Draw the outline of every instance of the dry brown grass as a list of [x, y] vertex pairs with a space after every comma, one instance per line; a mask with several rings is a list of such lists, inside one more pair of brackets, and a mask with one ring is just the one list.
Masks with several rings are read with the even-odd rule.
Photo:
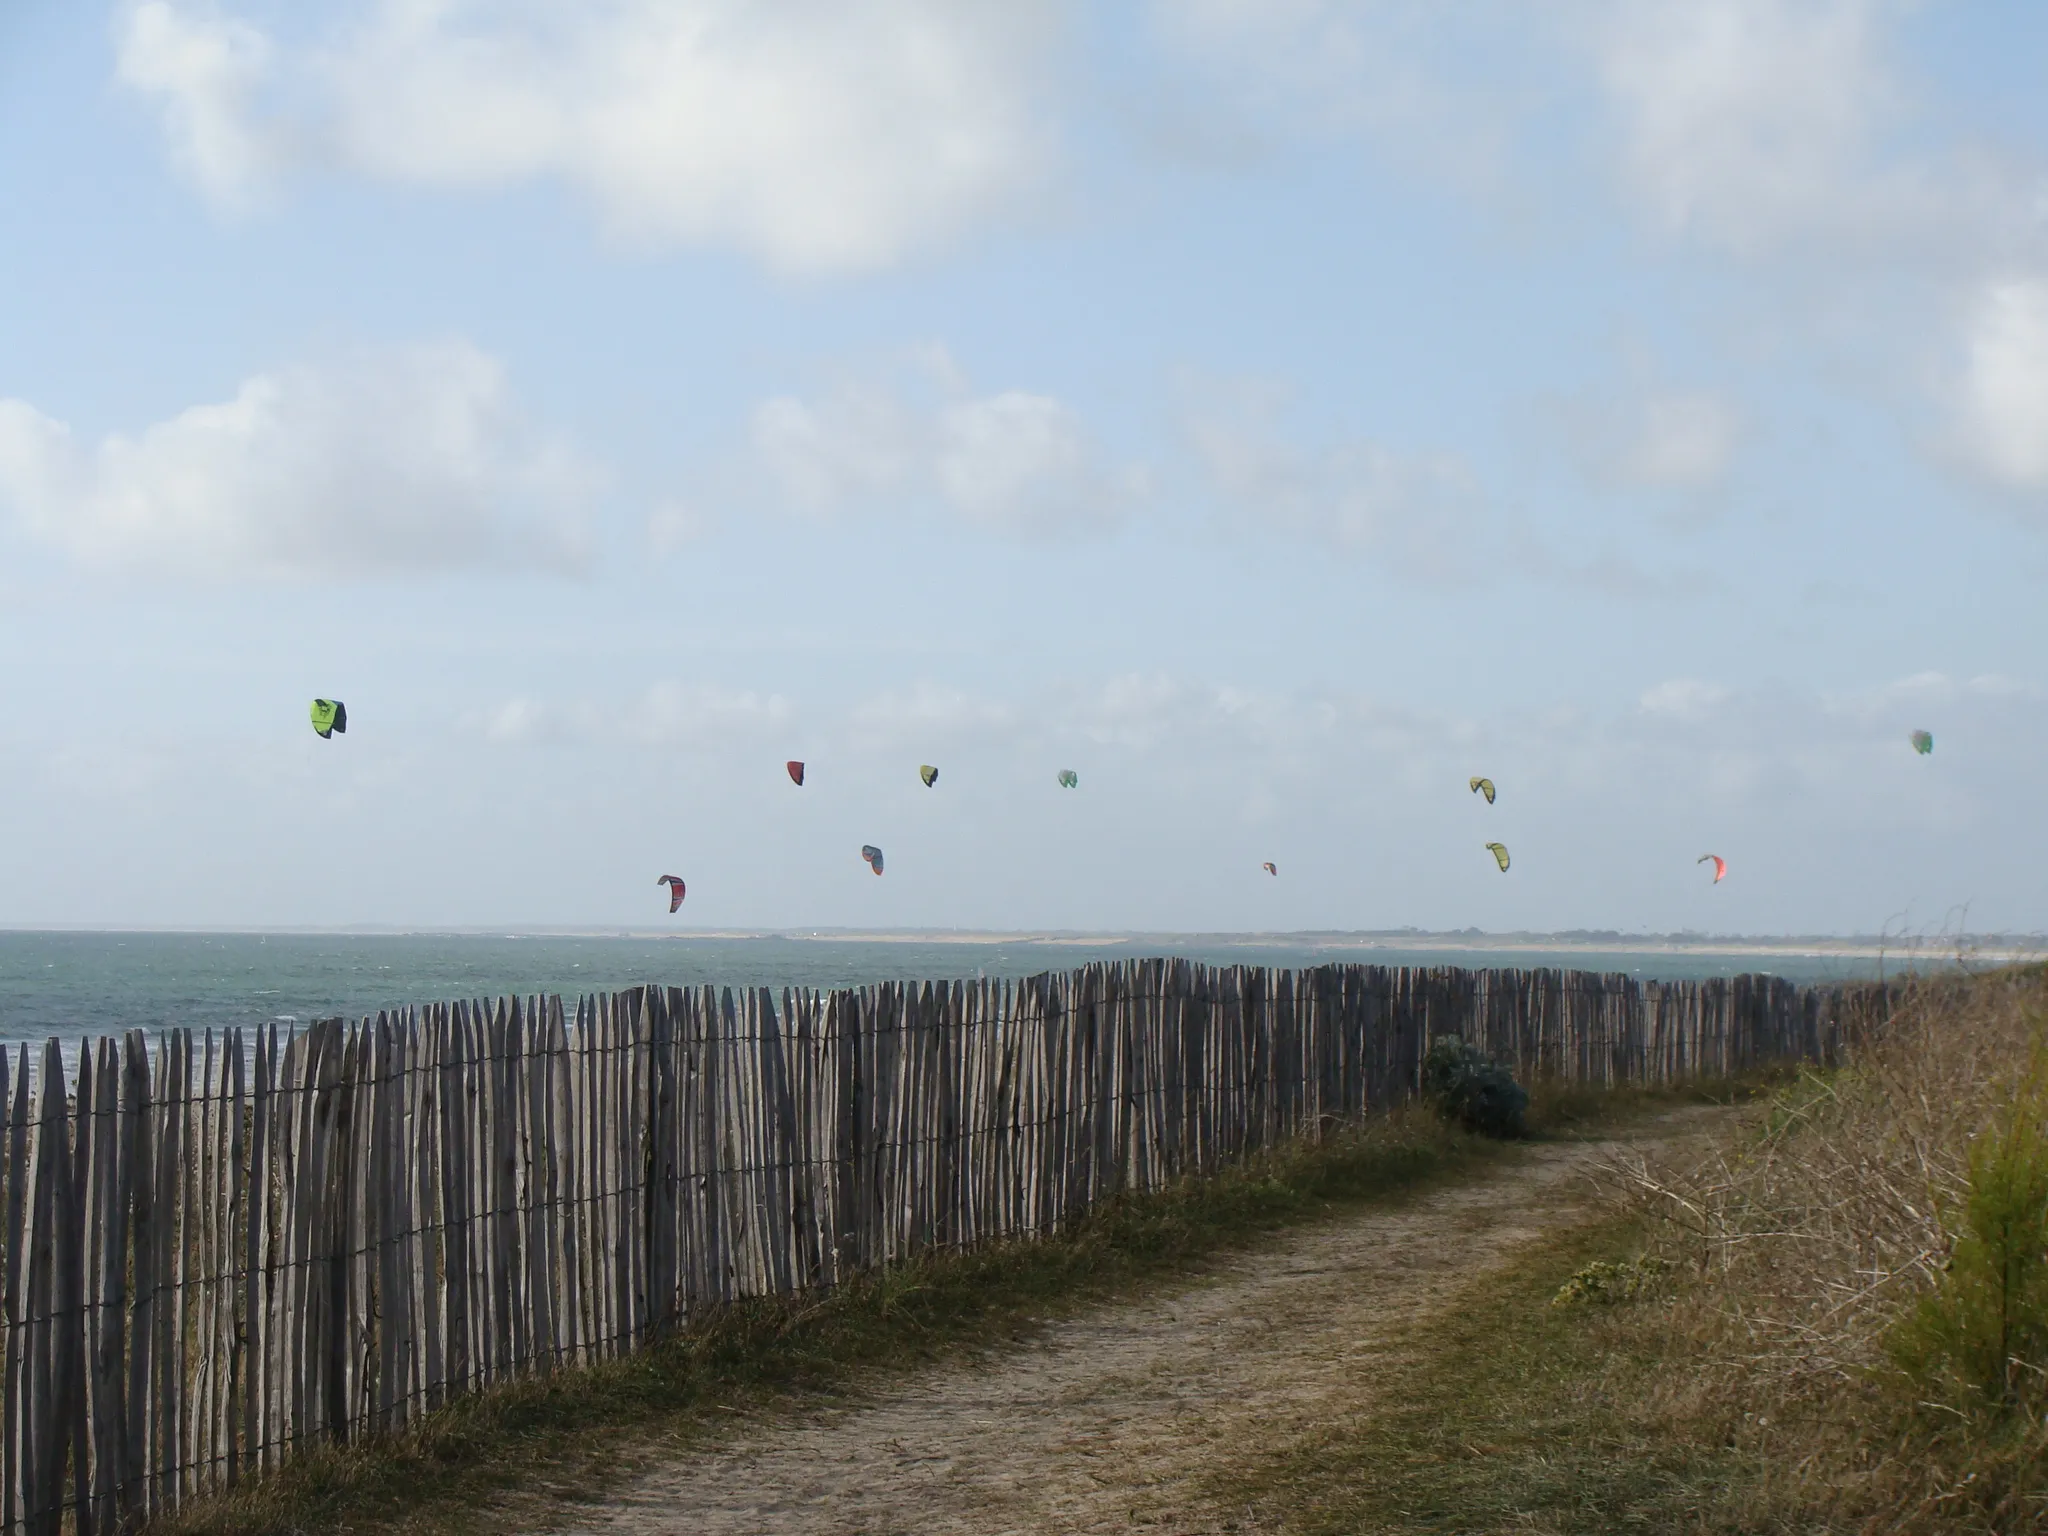
[[1637, 1412], [1683, 1442], [1736, 1448], [1763, 1471], [1732, 1523], [1752, 1529], [1785, 1528], [1824, 1514], [1828, 1525], [1876, 1532], [2048, 1530], [2048, 1392], [1975, 1409], [1900, 1367], [1891, 1348], [1902, 1319], [1941, 1283], [1969, 1192], [1972, 1142], [2007, 1123], [2043, 1050], [2048, 973], [2037, 967], [1921, 986], [1840, 1072], [1810, 1076], [1778, 1095], [1757, 1133], [1684, 1175], [1634, 1164], [1615, 1170], [1639, 1207], [1655, 1218], [1655, 1247], [1687, 1272], [1666, 1305], [1639, 1310], [1627, 1327], [1665, 1367], [1639, 1376]]

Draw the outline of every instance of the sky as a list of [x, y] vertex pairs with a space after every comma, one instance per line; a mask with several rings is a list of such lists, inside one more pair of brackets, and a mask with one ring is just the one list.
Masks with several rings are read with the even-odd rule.
[[[1197, 0], [1093, 7], [1052, 1], [162, 0], [106, 5], [9, 0], [0, 37], [0, 925], [663, 924], [662, 873], [689, 881], [678, 928], [1612, 929], [1766, 934], [2048, 930], [2048, 803], [2048, 90], [2048, 8], [2012, 0]], [[348, 734], [321, 742], [306, 720], [316, 694], [348, 704]]]

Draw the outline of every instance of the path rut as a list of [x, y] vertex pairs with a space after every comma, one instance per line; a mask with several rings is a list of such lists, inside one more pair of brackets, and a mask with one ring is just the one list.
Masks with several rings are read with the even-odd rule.
[[[1588, 1172], [1621, 1148], [1620, 1142], [1533, 1145], [1488, 1176], [1441, 1189], [1397, 1208], [1366, 1210], [1288, 1233], [1225, 1260], [1185, 1286], [1058, 1322], [1039, 1340], [995, 1357], [929, 1369], [801, 1414], [768, 1420], [718, 1447], [694, 1449], [644, 1475], [583, 1519], [582, 1529], [617, 1536], [792, 1536], [796, 1533], [878, 1536], [994, 1536], [1008, 1532], [1243, 1531], [1249, 1526], [1205, 1500], [1198, 1474], [1220, 1454], [1254, 1443], [1284, 1443], [1292, 1431], [1370, 1403], [1375, 1365], [1404, 1352], [1415, 1320], [1448, 1304], [1474, 1276], [1507, 1262], [1543, 1234], [1584, 1215], [1596, 1196]], [[1714, 1111], [1666, 1115], [1637, 1140], [1689, 1141], [1707, 1128]]]

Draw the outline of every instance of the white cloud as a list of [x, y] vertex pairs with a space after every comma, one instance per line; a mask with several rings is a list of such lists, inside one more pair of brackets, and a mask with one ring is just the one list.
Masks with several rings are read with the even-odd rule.
[[[561, 178], [588, 195], [616, 234], [655, 245], [735, 245], [787, 270], [809, 272], [881, 267], [1015, 207], [1052, 159], [1052, 137], [1041, 102], [1064, 9], [1056, 0], [891, 0], [857, 8], [816, 0], [763, 8], [733, 0], [532, 0], [514, 7], [462, 0], [381, 0], [362, 22], [284, 59], [305, 142], [319, 156], [379, 180], [458, 187], [495, 187], [543, 177]], [[206, 62], [195, 38], [234, 61], [263, 57], [262, 34], [215, 14], [156, 0], [133, 13], [122, 37], [121, 78], [162, 100], [173, 124], [203, 123], [212, 143], [253, 142], [248, 71]], [[222, 152], [193, 171], [214, 192], [236, 191], [253, 168]]]
[[760, 404], [753, 415], [750, 436], [756, 458], [783, 494], [792, 502], [812, 511], [827, 511], [846, 501], [905, 488], [917, 474], [919, 423], [886, 388], [864, 385], [842, 390], [827, 400], [815, 403], [795, 396], [777, 396]]
[[1149, 488], [1142, 468], [1107, 465], [1076, 412], [1057, 398], [1016, 390], [975, 397], [943, 353], [919, 358], [917, 389], [902, 389], [881, 375], [860, 379], [818, 400], [779, 395], [757, 406], [751, 425], [751, 443], [758, 466], [785, 500], [814, 513], [885, 502], [931, 501], [965, 522], [1007, 534], [1037, 536], [1105, 528], [1117, 524]]
[[[1209, 145], [1240, 158], [1245, 137], [1262, 132], [1362, 135], [1388, 158], [1464, 184], [1498, 189], [1508, 184], [1500, 175], [1519, 117], [1533, 107], [1531, 49], [1544, 41], [1546, 29], [1525, 11], [1487, 0], [1153, 0], [1150, 26], [1171, 55], [1194, 66], [1210, 89], [1196, 129], [1168, 126], [1179, 146]], [[1231, 133], [1233, 112], [1243, 124]]]
[[1139, 481], [1126, 478], [1121, 485], [1111, 483], [1100, 470], [1078, 417], [1061, 402], [1047, 396], [1012, 391], [949, 405], [940, 413], [933, 475], [943, 499], [974, 522], [1012, 532], [1043, 532], [1113, 520], [1124, 497], [1119, 492], [1139, 489]]
[[1566, 425], [1590, 479], [1605, 485], [1656, 491], [1695, 492], [1718, 488], [1732, 467], [1741, 440], [1742, 416], [1732, 403], [1708, 392], [1634, 393], [1626, 399], [1584, 402], [1565, 408]]
[[2010, 241], [2038, 242], [2043, 169], [2037, 148], [2022, 143], [2003, 153], [1943, 130], [1939, 117], [1921, 112], [1916, 84], [1896, 63], [1898, 29], [1917, 5], [1907, 0], [1590, 0], [1572, 26], [1622, 127], [1618, 148], [1623, 179], [1649, 222], [1669, 234], [1745, 254], [1801, 245], [1821, 248], [1839, 273], [1879, 270], [1932, 254], [1948, 264], [1973, 264]]
[[1012, 706], [923, 679], [907, 689], [889, 691], [864, 700], [851, 709], [848, 723], [856, 739], [868, 746], [952, 742], [971, 737], [1007, 734], [1018, 725], [1018, 715]]
[[1930, 724], [1930, 712], [1939, 715], [1954, 708], [1968, 696], [1981, 701], [2026, 700], [2039, 696], [2033, 686], [2007, 677], [1987, 675], [1962, 683], [1943, 672], [1928, 668], [1881, 685], [1830, 696], [1824, 701], [1827, 712], [1873, 728], [1882, 723], [1896, 730], [1901, 740], [1908, 728]]
[[1477, 488], [1462, 463], [1448, 455], [1401, 455], [1372, 442], [1354, 439], [1308, 446], [1287, 435], [1280, 422], [1282, 392], [1269, 386], [1242, 383], [1206, 391], [1182, 420], [1183, 433], [1215, 501], [1228, 521], [1246, 529], [1306, 538], [1377, 558], [1404, 574], [1442, 581], [1471, 580], [1471, 552], [1483, 512]]
[[2013, 280], [1991, 284], [1980, 294], [1969, 322], [1965, 369], [1961, 385], [1957, 442], [1966, 463], [2004, 489], [2026, 492], [2048, 491], [2048, 281]]
[[245, 202], [260, 189], [275, 168], [274, 144], [254, 118], [255, 99], [270, 76], [274, 61], [271, 43], [260, 31], [209, 6], [178, 7], [163, 0], [147, 0], [128, 9], [116, 22], [116, 77], [122, 84], [157, 101], [175, 162], [213, 198], [230, 206]]
[[1729, 701], [1732, 692], [1727, 687], [1694, 679], [1671, 679], [1655, 685], [1644, 691], [1639, 700], [1640, 707], [1647, 714], [1688, 722], [1704, 720]]
[[0, 501], [30, 533], [87, 560], [214, 576], [316, 578], [476, 566], [522, 565], [574, 570], [584, 557], [577, 509], [598, 478], [570, 449], [529, 425], [511, 404], [502, 365], [466, 342], [362, 353], [332, 368], [298, 366], [253, 376], [227, 401], [190, 408], [133, 436], [110, 435], [91, 449], [76, 443], [69, 428], [18, 400], [0, 400]]
[[1640, 483], [1654, 487], [1695, 488], [1719, 482], [1733, 459], [1738, 432], [1735, 410], [1721, 400], [1705, 395], [1671, 395], [1643, 402], [1638, 433], [1623, 464], [1624, 472]]
[[684, 547], [705, 537], [711, 530], [711, 521], [697, 506], [671, 499], [659, 505], [648, 516], [646, 530], [649, 545], [655, 555], [661, 557], [672, 555]]
[[714, 685], [666, 681], [652, 686], [628, 713], [625, 724], [627, 736], [646, 742], [714, 745], [736, 734], [783, 726], [793, 716], [788, 700], [780, 694], [728, 689]]
[[555, 716], [545, 705], [526, 697], [514, 697], [476, 715], [466, 717], [463, 723], [476, 729], [489, 741], [502, 744], [521, 744], [531, 742], [556, 732], [559, 726]]
[[1648, 223], [1673, 236], [1745, 253], [1814, 240], [1863, 267], [1921, 248], [1976, 260], [1990, 241], [2039, 238], [2040, 154], [2030, 145], [2004, 155], [1931, 137], [1895, 57], [1897, 27], [1915, 7], [1911, 0], [1563, 0], [1541, 7], [1458, 0], [1156, 0], [1153, 26], [1172, 54], [1197, 64], [1222, 112], [1236, 108], [1288, 135], [1356, 135], [1386, 156], [1510, 206], [1529, 207], [1529, 185], [1557, 167], [1531, 147], [1561, 144], [1587, 106], [1613, 113], [1614, 129], [1591, 137]]
[[1883, 21], [1897, 6], [1890, 0], [1718, 0], [1620, 0], [1601, 8], [1594, 38], [1601, 79], [1620, 110], [1627, 132], [1623, 157], [1632, 183], [1656, 222], [1675, 233], [1696, 234], [1738, 246], [1752, 245], [1844, 214], [1844, 202], [1874, 193], [1867, 157], [1872, 126], [1890, 103], [1892, 90], [1878, 53]]
[[784, 695], [710, 684], [668, 680], [655, 683], [628, 701], [576, 698], [552, 701], [519, 694], [461, 715], [457, 727], [496, 745], [524, 746], [542, 742], [614, 749], [622, 744], [715, 748], [735, 738], [780, 729], [794, 713]]
[[2004, 698], [2015, 697], [2038, 698], [2041, 692], [2030, 683], [2002, 674], [1981, 674], [1970, 679], [1965, 686], [1970, 693], [1990, 698]]

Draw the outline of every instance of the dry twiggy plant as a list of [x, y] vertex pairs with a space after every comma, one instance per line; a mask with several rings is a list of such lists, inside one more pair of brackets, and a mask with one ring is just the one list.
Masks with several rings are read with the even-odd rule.
[[[1935, 1316], [1958, 1287], [1948, 1272], [1957, 1255], [1972, 1258], [1972, 1212], [1982, 1213], [1989, 1136], [2039, 1146], [2039, 1125], [2014, 1140], [2014, 1116], [2039, 1118], [2045, 1099], [2036, 1086], [2048, 1009], [2048, 972], [2031, 968], [1904, 986], [1891, 1011], [1833, 1074], [1810, 1074], [1775, 1096], [1752, 1133], [1734, 1148], [1684, 1172], [1632, 1161], [1610, 1169], [1658, 1232], [1654, 1247], [1693, 1275], [1671, 1304], [1642, 1316], [1648, 1350], [1674, 1368], [1652, 1373], [1650, 1409], [1677, 1433], [1756, 1449], [1769, 1471], [1756, 1497], [1772, 1507], [1855, 1511], [1865, 1530], [2048, 1529], [2048, 1433], [2042, 1359], [2001, 1361], [1999, 1376], [2020, 1388], [1971, 1399], [1935, 1350], [1900, 1344], [1915, 1318]], [[1971, 1205], [1973, 1147], [1978, 1150], [1979, 1203]], [[2016, 1255], [2037, 1274], [2041, 1253]], [[1999, 1335], [2038, 1340], [2025, 1326]]]

